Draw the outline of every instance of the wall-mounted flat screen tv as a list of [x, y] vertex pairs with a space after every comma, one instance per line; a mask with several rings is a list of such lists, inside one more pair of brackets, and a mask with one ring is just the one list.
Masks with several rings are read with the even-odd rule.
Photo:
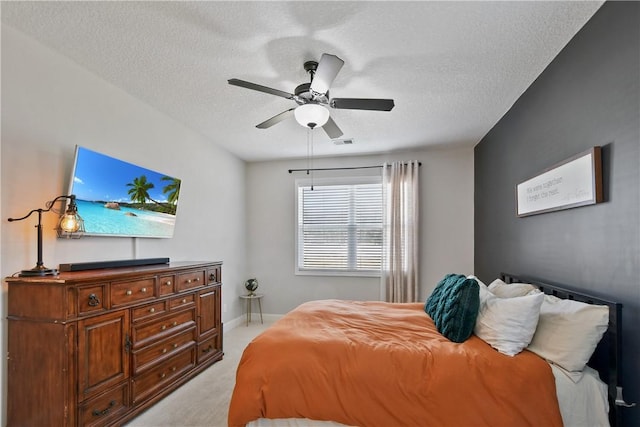
[[177, 211], [181, 180], [174, 177], [126, 162], [88, 149], [80, 146], [76, 146], [75, 159], [69, 193], [76, 196], [79, 215], [83, 218], [87, 235], [162, 238], [169, 238], [173, 236]]

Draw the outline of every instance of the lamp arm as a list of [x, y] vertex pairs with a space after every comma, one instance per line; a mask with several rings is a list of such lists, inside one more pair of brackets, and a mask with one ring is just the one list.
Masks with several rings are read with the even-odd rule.
[[74, 204], [76, 195], [63, 195], [57, 197], [51, 201], [46, 203], [47, 209], [34, 209], [24, 216], [19, 218], [8, 218], [8, 222], [20, 221], [26, 219], [36, 212], [40, 214], [51, 211], [55, 202], [61, 199], [70, 199]]
[[73, 195], [61, 195], [46, 203], [47, 208], [49, 208], [44, 212], [52, 210], [54, 204], [59, 200], [63, 199], [67, 199], [71, 200], [70, 204], [75, 205], [75, 202], [76, 196], [72, 194]]
[[34, 212], [37, 212], [41, 214], [42, 212], [46, 212], [50, 210], [50, 208], [46, 210], [40, 209], [34, 209], [24, 216], [19, 218], [8, 218], [9, 223], [10, 222], [19, 221], [26, 219], [31, 216]]
[[37, 261], [36, 266], [32, 271], [48, 270], [44, 265], [42, 259], [42, 221], [42, 213], [50, 210], [50, 208], [46, 210], [40, 209], [36, 209], [32, 210], [26, 215], [20, 218], [9, 218], [8, 221], [10, 222], [23, 220], [31, 216], [34, 212], [38, 212], [38, 224], [36, 225], [37, 231]]

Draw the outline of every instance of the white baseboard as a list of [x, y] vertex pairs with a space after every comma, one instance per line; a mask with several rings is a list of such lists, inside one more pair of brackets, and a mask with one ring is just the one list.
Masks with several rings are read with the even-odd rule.
[[[224, 327], [223, 329], [225, 333], [237, 327], [246, 325], [246, 315], [242, 315], [228, 321], [224, 322]], [[263, 314], [263, 321], [267, 323], [272, 323], [284, 316], [280, 314]], [[260, 313], [252, 313], [251, 318], [253, 323], [260, 320]]]
[[233, 329], [239, 325], [245, 322], [246, 320], [245, 315], [234, 318], [229, 321], [224, 322], [224, 333], [226, 333]]

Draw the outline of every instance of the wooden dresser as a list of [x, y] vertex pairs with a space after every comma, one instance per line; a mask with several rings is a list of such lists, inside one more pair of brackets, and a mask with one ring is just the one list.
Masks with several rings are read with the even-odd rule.
[[8, 289], [8, 381], [7, 414], [8, 426], [92, 426], [121, 425], [223, 357], [221, 310], [221, 262], [180, 262], [167, 264], [69, 272], [42, 278], [7, 277]]

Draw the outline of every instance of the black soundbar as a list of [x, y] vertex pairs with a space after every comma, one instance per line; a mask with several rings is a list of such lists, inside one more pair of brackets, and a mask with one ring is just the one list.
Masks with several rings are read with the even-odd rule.
[[102, 261], [78, 263], [68, 263], [59, 265], [59, 272], [65, 272], [80, 271], [96, 269], [114, 268], [136, 266], [163, 264], [167, 264], [170, 262], [169, 258], [147, 258], [145, 259], [115, 260], [109, 261]]

